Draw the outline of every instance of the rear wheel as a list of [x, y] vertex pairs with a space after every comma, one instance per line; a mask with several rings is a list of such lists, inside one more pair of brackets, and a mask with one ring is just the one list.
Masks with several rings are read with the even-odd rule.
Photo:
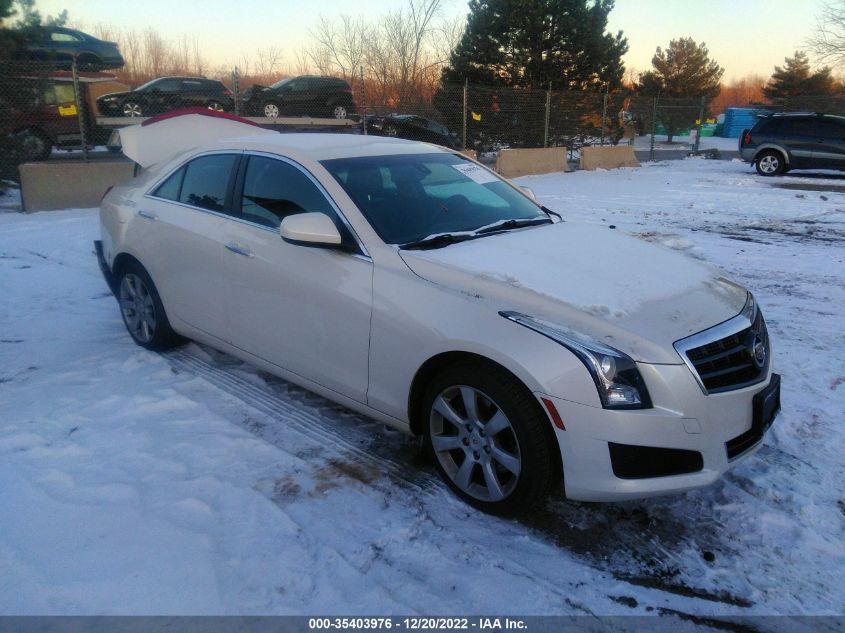
[[775, 176], [784, 173], [785, 169], [785, 161], [783, 156], [780, 152], [774, 151], [763, 151], [757, 158], [755, 162], [755, 166], [758, 173], [763, 176]]
[[135, 262], [129, 262], [119, 271], [117, 297], [125, 326], [136, 344], [151, 350], [161, 350], [170, 348], [181, 342], [181, 338], [172, 330], [157, 290], [145, 269]]
[[453, 367], [441, 372], [428, 386], [423, 405], [425, 428], [424, 442], [441, 477], [457, 495], [478, 509], [498, 515], [514, 515], [530, 509], [543, 501], [560, 473], [555, 473], [554, 451], [559, 450], [555, 442], [550, 442], [546, 427], [549, 423], [536, 401], [529, 391], [507, 372], [495, 366], [467, 364]]
[[333, 118], [338, 119], [346, 119], [348, 115], [348, 111], [346, 106], [341, 104], [336, 104], [332, 110], [332, 114]]
[[219, 112], [223, 112], [224, 111], [224, 107], [220, 102], [216, 101], [211, 101], [207, 104], [207, 108], [211, 110]]

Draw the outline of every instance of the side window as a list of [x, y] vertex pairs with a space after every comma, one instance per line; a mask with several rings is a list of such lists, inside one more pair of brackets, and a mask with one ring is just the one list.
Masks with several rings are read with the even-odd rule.
[[326, 198], [310, 179], [297, 168], [285, 162], [268, 158], [254, 156], [249, 158], [244, 180], [241, 204], [241, 215], [244, 220], [278, 228], [283, 218], [289, 215], [306, 212], [323, 212], [337, 222], [334, 210]]
[[781, 130], [782, 134], [798, 136], [815, 136], [815, 123], [812, 119], [806, 118], [795, 118], [797, 119], [783, 120]]
[[225, 212], [226, 195], [233, 168], [238, 157], [230, 154], [221, 154], [201, 157], [192, 161], [187, 165], [178, 200], [183, 203], [214, 211]]
[[308, 91], [309, 87], [309, 80], [306, 78], [299, 78], [291, 83], [290, 87], [291, 91], [296, 92], [304, 92]]
[[153, 193], [156, 197], [164, 198], [168, 200], [177, 201], [179, 200], [179, 195], [185, 171], [185, 167], [181, 167], [169, 177], [161, 184], [157, 188]]
[[833, 121], [827, 120], [819, 120], [817, 123], [817, 135], [823, 138], [834, 139], [842, 139], [845, 135], [845, 128], [841, 125]]
[[782, 121], [778, 119], [771, 119], [762, 124], [760, 131], [761, 134], [770, 135], [776, 135], [781, 133], [782, 129], [781, 125]]
[[181, 80], [181, 90], [187, 92], [199, 92], [203, 90], [202, 82], [194, 80]]
[[56, 42], [78, 42], [82, 41], [82, 38], [69, 33], [63, 32], [50, 32], [50, 40]]
[[178, 92], [181, 88], [181, 81], [177, 79], [168, 78], [166, 79], [162, 79], [149, 86], [150, 89], [156, 89], [163, 92]]

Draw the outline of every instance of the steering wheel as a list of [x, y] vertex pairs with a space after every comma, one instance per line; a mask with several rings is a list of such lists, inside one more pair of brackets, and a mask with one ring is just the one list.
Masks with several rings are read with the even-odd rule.
[[436, 226], [443, 222], [443, 218], [444, 214], [455, 214], [460, 215], [468, 209], [470, 204], [468, 198], [461, 194], [455, 194], [446, 199], [445, 201], [437, 203], [435, 208], [428, 220], [432, 225]]

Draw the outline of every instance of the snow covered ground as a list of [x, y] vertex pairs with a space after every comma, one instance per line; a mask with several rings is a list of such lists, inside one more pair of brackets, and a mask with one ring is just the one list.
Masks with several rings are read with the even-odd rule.
[[842, 614], [845, 610], [845, 491], [845, 264], [845, 181], [837, 176], [792, 175], [776, 180], [761, 179], [744, 163], [690, 159], [609, 172], [581, 172], [522, 178], [544, 203], [572, 220], [610, 225], [713, 264], [754, 291], [764, 310], [775, 345], [775, 367], [783, 376], [783, 410], [759, 453], [710, 488], [672, 497], [607, 506], [551, 500], [545, 509], [518, 522], [481, 515], [449, 495], [410, 439], [220, 353], [194, 344], [162, 356], [133, 346], [97, 268], [91, 245], [98, 232], [96, 210], [73, 210], [30, 215], [0, 214], [0, 614], [201, 614], [370, 613], [661, 614], [680, 617], [761, 614]]

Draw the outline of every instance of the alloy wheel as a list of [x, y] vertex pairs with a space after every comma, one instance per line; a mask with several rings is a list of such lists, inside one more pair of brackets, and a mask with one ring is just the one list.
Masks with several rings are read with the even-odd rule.
[[223, 106], [219, 102], [213, 101], [207, 105], [207, 109], [219, 112], [223, 112], [224, 110]]
[[119, 290], [119, 302], [123, 318], [130, 333], [138, 342], [149, 343], [155, 335], [156, 327], [156, 316], [153, 300], [148, 289], [140, 277], [132, 273], [128, 273], [122, 278]]
[[276, 104], [271, 103], [265, 105], [263, 111], [264, 109], [264, 116], [268, 118], [278, 118], [280, 113], [279, 108]]
[[762, 157], [759, 161], [759, 167], [762, 172], [768, 174], [772, 174], [777, 172], [780, 166], [780, 162], [778, 158], [771, 154], [769, 154]]
[[522, 467], [520, 448], [512, 425], [505, 413], [489, 396], [474, 388], [462, 384], [445, 389], [434, 399], [429, 421], [432, 447], [439, 464], [453, 483], [462, 491], [476, 499], [487, 502], [497, 502], [509, 496], [516, 487]]
[[333, 110], [333, 117], [337, 119], [343, 119], [347, 118], [347, 110], [345, 106], [341, 105], [336, 105]]
[[131, 117], [138, 117], [142, 116], [142, 110], [139, 104], [132, 102], [130, 102], [123, 105], [123, 115]]

